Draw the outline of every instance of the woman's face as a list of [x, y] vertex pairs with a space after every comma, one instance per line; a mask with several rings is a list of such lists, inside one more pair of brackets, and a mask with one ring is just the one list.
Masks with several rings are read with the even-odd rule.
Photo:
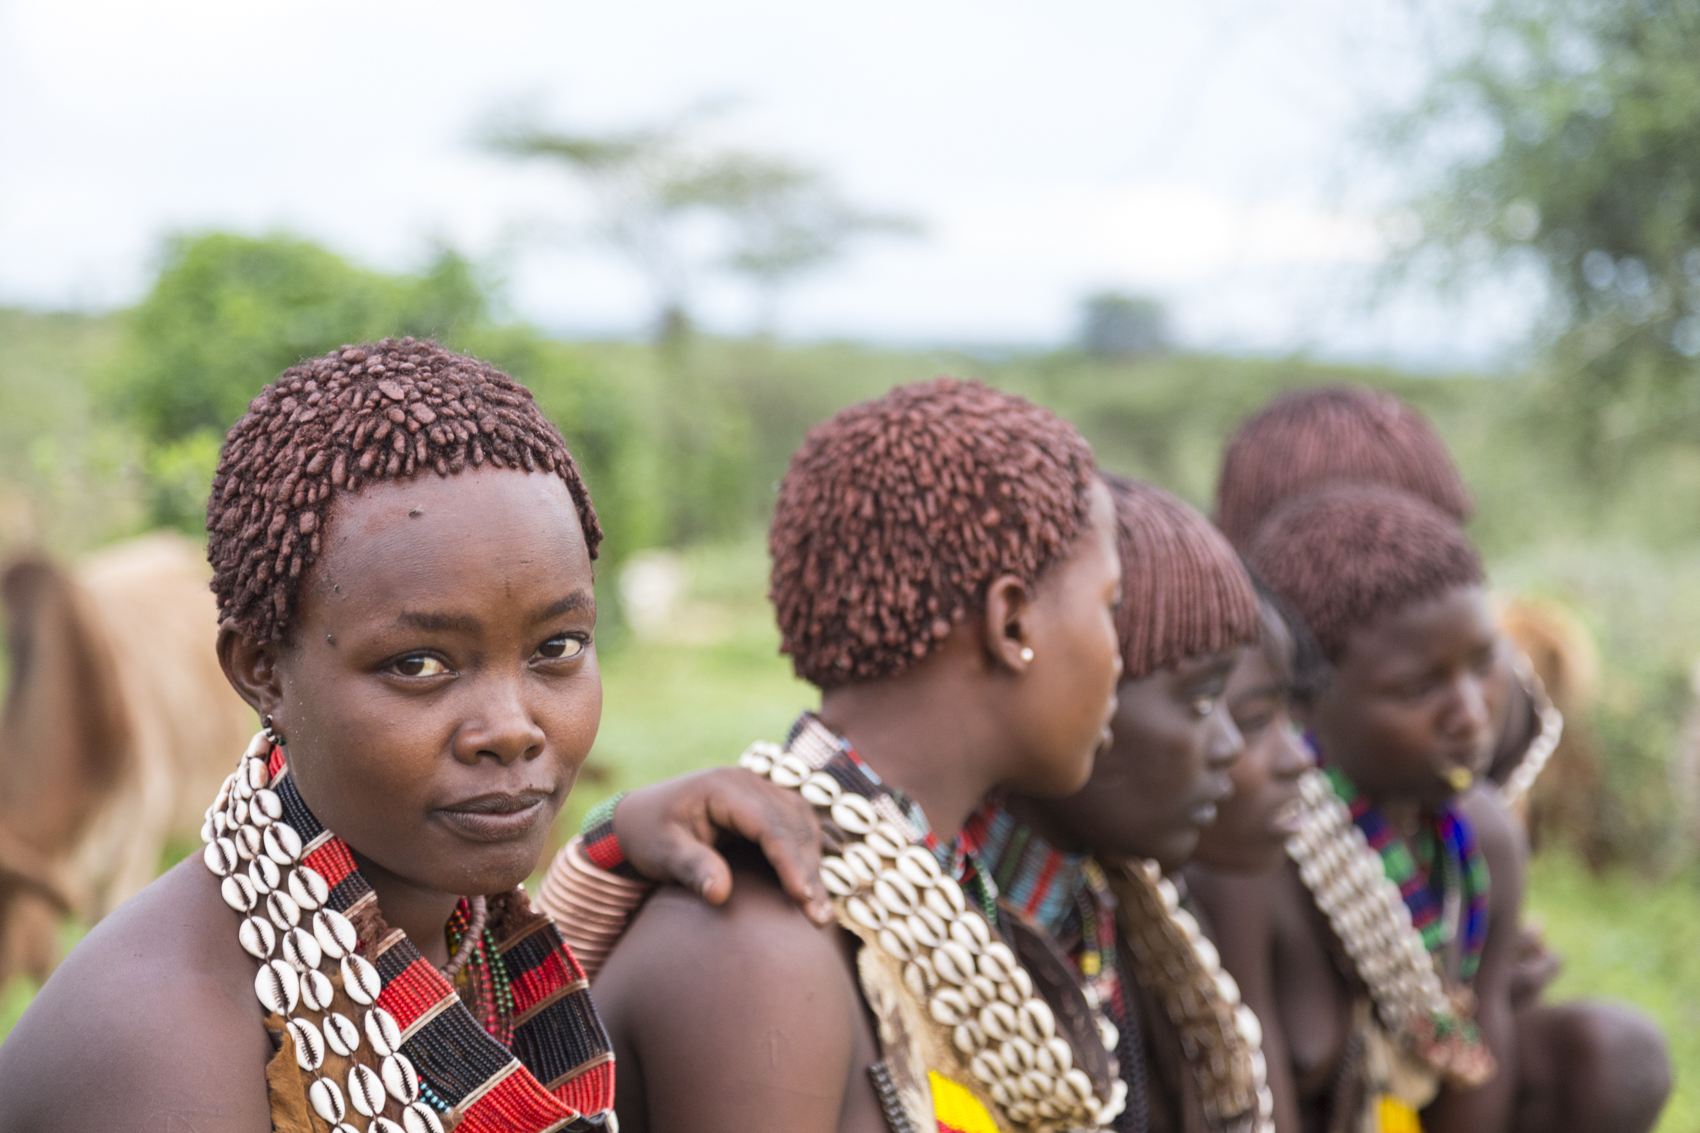
[[504, 892], [535, 869], [552, 823], [595, 739], [601, 712], [601, 684], [592, 637], [595, 619], [591, 564], [578, 517], [566, 486], [557, 476], [488, 469], [377, 484], [336, 500], [323, 555], [303, 582], [290, 642], [277, 655], [275, 682], [282, 692], [272, 712], [301, 794], [322, 823], [350, 844], [363, 865], [423, 890], [470, 895]]
[[1462, 586], [1431, 600], [1411, 604], [1350, 632], [1328, 688], [1318, 699], [1310, 720], [1327, 760], [1338, 764], [1360, 789], [1377, 801], [1408, 800], [1430, 806], [1439, 804], [1485, 773], [1491, 756], [1505, 685], [1496, 672], [1496, 626], [1481, 586]]
[[1064, 848], [1090, 852], [1105, 858], [1136, 857], [1155, 859], [1166, 870], [1177, 868], [1193, 854], [1200, 831], [1215, 821], [1218, 805], [1231, 791], [1228, 770], [1243, 749], [1243, 740], [1222, 699], [1239, 647], [1193, 658], [1119, 686], [1110, 749], [1099, 757], [1085, 788], [1067, 799], [1029, 804], [1041, 818], [1041, 830]]
[[1021, 749], [1029, 754], [1025, 776], [1011, 786], [1032, 794], [1051, 797], [1070, 794], [1085, 784], [1115, 708], [1122, 661], [1114, 615], [1120, 592], [1121, 566], [1114, 539], [1114, 507], [1106, 487], [1094, 482], [1089, 522], [1067, 558], [1053, 566], [1038, 582], [1032, 604], [1030, 640], [1035, 659], [1000, 710], [1004, 720], [1021, 736]]
[[1282, 859], [1286, 840], [1298, 829], [1299, 780], [1311, 761], [1289, 714], [1292, 660], [1292, 641], [1278, 615], [1266, 604], [1262, 612], [1263, 634], [1257, 647], [1245, 650], [1227, 682], [1224, 701], [1244, 739], [1244, 752], [1229, 771], [1234, 793], [1218, 806], [1216, 822], [1202, 832], [1194, 857], [1208, 867], [1234, 872], [1257, 873], [1270, 869]]

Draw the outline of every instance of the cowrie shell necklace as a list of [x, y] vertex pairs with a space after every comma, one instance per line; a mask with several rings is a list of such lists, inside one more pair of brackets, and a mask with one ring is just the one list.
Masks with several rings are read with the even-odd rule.
[[1176, 887], [1153, 861], [1128, 861], [1111, 866], [1108, 873], [1121, 910], [1119, 916], [1142, 983], [1153, 983], [1164, 1010], [1179, 1032], [1187, 1063], [1197, 1081], [1206, 1120], [1212, 1130], [1245, 1130], [1249, 1133], [1274, 1133], [1272, 1094], [1267, 1084], [1267, 1064], [1261, 1049], [1262, 1028], [1256, 1014], [1242, 1002], [1234, 977], [1221, 967], [1219, 953], [1188, 910], [1182, 907]]
[[[299, 1067], [310, 1076], [307, 1097], [316, 1114], [339, 1133], [444, 1133], [440, 1116], [420, 1098], [418, 1072], [400, 1048], [401, 1035], [394, 1017], [377, 1003], [383, 984], [377, 969], [359, 953], [358, 933], [346, 916], [327, 905], [331, 891], [325, 878], [303, 860], [306, 849], [298, 832], [288, 824], [268, 766], [276, 738], [263, 730], [252, 739], [236, 771], [226, 778], [202, 824], [203, 862], [219, 880], [222, 899], [242, 918], [237, 933], [241, 947], [259, 962], [253, 987], [260, 1007], [283, 1018]], [[364, 1042], [381, 1058], [378, 1071], [356, 1063], [343, 1083], [322, 1074], [327, 1050], [346, 1059]], [[332, 1009], [333, 984], [321, 968], [335, 966], [347, 997], [362, 1008], [361, 1024]], [[400, 1124], [380, 1115], [390, 1097], [402, 1107]]]
[[[932, 854], [865, 797], [849, 791], [794, 752], [759, 741], [742, 754], [738, 764], [800, 794], [848, 836], [838, 853], [823, 856], [820, 873], [841, 921], [902, 964], [903, 983], [941, 1030], [1011, 1125], [1037, 1131], [1109, 1126], [1125, 1103], [1125, 1088], [1107, 1101], [1097, 1097], [1090, 1077], [1075, 1065], [1071, 1045], [1059, 1035], [1051, 1007], [1035, 995], [1031, 977]], [[811, 720], [803, 736], [825, 727]]]
[[[1300, 778], [1302, 825], [1286, 842], [1287, 853], [1369, 991], [1382, 1024], [1412, 1053], [1420, 1055], [1417, 1036], [1424, 1023], [1457, 1015], [1422, 937], [1417, 931], [1398, 887], [1388, 879], [1382, 862], [1352, 818], [1350, 809], [1334, 792], [1324, 772], [1312, 768]], [[1445, 1074], [1449, 1068], [1437, 1065], [1434, 1069]]]

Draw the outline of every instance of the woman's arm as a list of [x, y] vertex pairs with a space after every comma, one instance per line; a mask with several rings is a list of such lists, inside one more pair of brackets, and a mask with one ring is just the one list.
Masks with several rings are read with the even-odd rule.
[[212, 1133], [269, 1133], [272, 1124], [264, 1071], [272, 1052], [252, 985], [253, 962], [237, 945], [236, 919], [220, 900], [197, 854], [159, 879], [95, 927], [48, 980], [0, 1049], [0, 1133], [133, 1133], [138, 1130], [196, 1129]]

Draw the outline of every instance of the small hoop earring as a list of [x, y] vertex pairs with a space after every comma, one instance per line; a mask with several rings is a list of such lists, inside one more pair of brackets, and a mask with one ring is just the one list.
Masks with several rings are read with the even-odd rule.
[[1023, 662], [1031, 662], [1034, 658], [1034, 650], [1030, 647], [1023, 647], [1020, 652], [1019, 656]]
[[270, 714], [266, 714], [261, 717], [264, 734], [274, 745], [284, 745], [284, 739], [275, 729], [273, 718]]

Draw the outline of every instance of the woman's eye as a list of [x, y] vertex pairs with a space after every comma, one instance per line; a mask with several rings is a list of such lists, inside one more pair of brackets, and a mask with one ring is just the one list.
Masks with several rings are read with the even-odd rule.
[[447, 666], [439, 659], [427, 654], [407, 656], [396, 662], [393, 667], [398, 674], [408, 677], [427, 677], [439, 675], [448, 672]]
[[587, 644], [583, 639], [573, 635], [563, 634], [548, 640], [539, 647], [538, 655], [551, 660], [574, 659], [584, 652]]
[[1243, 720], [1236, 717], [1236, 725], [1243, 736], [1248, 738], [1261, 732], [1273, 722], [1274, 717], [1273, 713], [1257, 713]]

